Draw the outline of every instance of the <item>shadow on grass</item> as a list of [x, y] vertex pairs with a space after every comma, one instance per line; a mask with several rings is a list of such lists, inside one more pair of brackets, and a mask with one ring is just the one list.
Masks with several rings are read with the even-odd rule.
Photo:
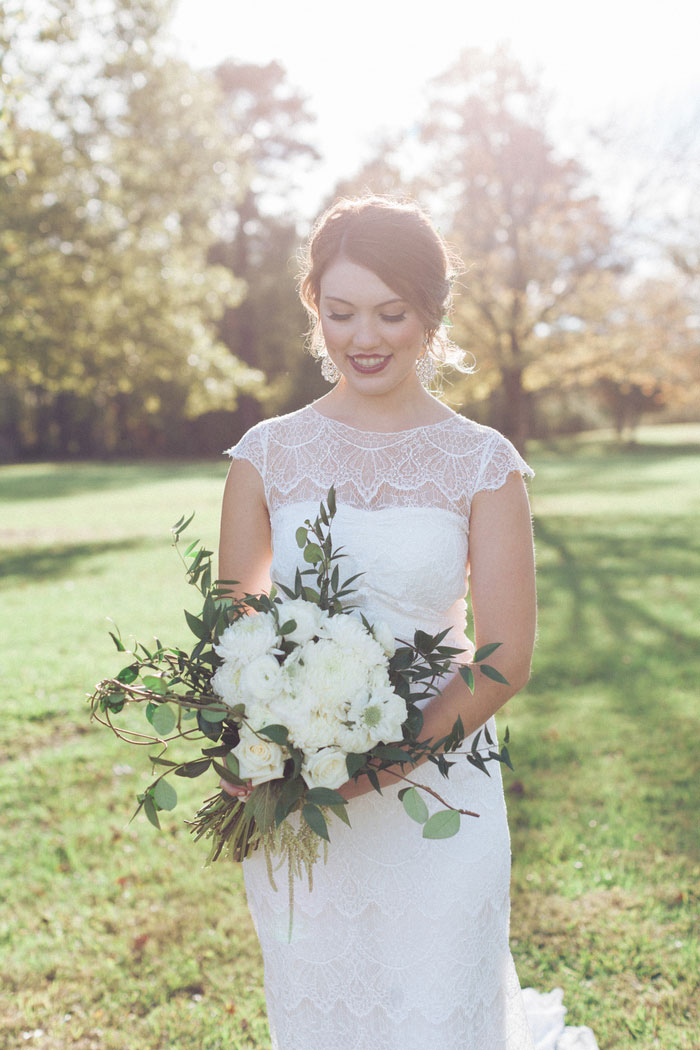
[[87, 492], [93, 493], [126, 489], [146, 483], [172, 482], [176, 478], [183, 480], [223, 477], [226, 468], [222, 458], [222, 463], [214, 459], [205, 461], [164, 461], [117, 463], [112, 462], [78, 463], [45, 463], [6, 467], [0, 470], [0, 502], [63, 498]]
[[158, 539], [125, 538], [112, 540], [57, 545], [49, 547], [23, 547], [12, 549], [0, 549], [0, 579], [7, 582], [12, 581], [36, 582], [40, 580], [59, 579], [73, 573], [84, 575], [91, 571], [90, 560], [116, 552], [124, 552], [139, 549], [162, 549], [162, 542]]

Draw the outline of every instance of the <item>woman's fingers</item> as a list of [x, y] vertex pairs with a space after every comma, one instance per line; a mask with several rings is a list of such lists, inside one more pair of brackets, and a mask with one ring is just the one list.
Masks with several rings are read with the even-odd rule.
[[245, 800], [249, 797], [252, 791], [252, 786], [249, 781], [246, 785], [235, 785], [221, 778], [220, 779], [220, 785], [223, 790], [232, 796]]

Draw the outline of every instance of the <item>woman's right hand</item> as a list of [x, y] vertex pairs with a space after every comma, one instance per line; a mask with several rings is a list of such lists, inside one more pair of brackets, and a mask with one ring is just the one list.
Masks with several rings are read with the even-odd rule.
[[253, 789], [252, 783], [248, 780], [245, 784], [237, 785], [233, 784], [227, 781], [222, 777], [220, 780], [220, 785], [223, 790], [230, 795], [239, 799], [243, 802], [247, 801]]

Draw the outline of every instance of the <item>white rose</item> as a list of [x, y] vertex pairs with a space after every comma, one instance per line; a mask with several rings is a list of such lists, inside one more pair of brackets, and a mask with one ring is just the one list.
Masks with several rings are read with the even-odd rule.
[[346, 753], [337, 748], [329, 747], [305, 757], [302, 766], [302, 776], [309, 788], [322, 787], [337, 789], [348, 780], [346, 761]]
[[267, 701], [272, 699], [282, 691], [284, 684], [282, 668], [274, 656], [267, 654], [258, 657], [242, 669], [240, 677], [240, 690], [244, 695], [252, 697], [257, 700]]
[[317, 635], [324, 620], [328, 618], [327, 613], [311, 602], [300, 599], [295, 599], [280, 603], [278, 609], [280, 626], [291, 620], [295, 620], [296, 626], [295, 630], [284, 636], [289, 640], [298, 644], [304, 644]]
[[241, 668], [258, 657], [270, 652], [278, 643], [275, 620], [271, 614], [265, 613], [241, 617], [223, 631], [214, 649], [224, 662], [229, 662]]
[[241, 729], [239, 743], [231, 750], [238, 760], [240, 777], [244, 779], [250, 779], [254, 786], [281, 777], [283, 774], [286, 751], [281, 747], [273, 742], [257, 736], [245, 726]]
[[380, 620], [373, 624], [372, 632], [375, 639], [382, 648], [386, 656], [390, 658], [395, 654], [396, 648], [395, 639], [392, 630], [386, 622]]

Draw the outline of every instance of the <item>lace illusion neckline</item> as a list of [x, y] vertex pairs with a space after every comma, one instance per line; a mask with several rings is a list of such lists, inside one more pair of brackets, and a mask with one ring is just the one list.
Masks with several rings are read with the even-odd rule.
[[311, 404], [305, 407], [315, 416], [330, 424], [361, 434], [389, 437], [398, 436], [441, 427], [459, 417], [458, 413], [453, 413], [444, 419], [432, 423], [405, 428], [398, 430], [380, 431], [362, 428], [354, 426], [328, 416], [318, 410], [315, 405]]

